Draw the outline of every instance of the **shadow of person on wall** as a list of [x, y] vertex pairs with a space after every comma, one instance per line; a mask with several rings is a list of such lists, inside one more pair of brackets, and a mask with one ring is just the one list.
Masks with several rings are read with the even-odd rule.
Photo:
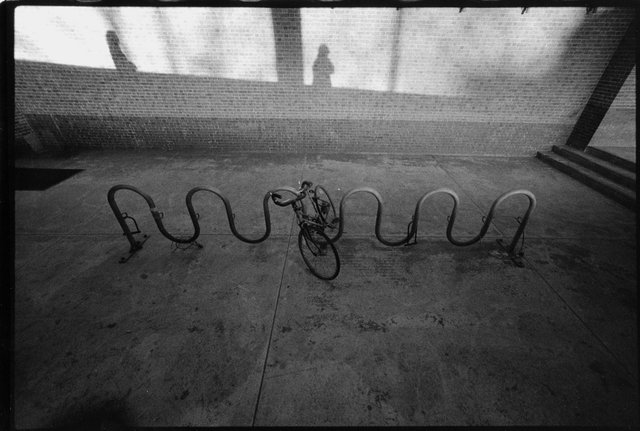
[[135, 72], [137, 69], [134, 63], [128, 60], [126, 56], [122, 51], [120, 47], [119, 39], [115, 31], [110, 30], [106, 32], [106, 37], [112, 59], [117, 70], [119, 70], [131, 72]]
[[326, 44], [321, 44], [318, 51], [318, 55], [313, 64], [313, 86], [329, 88], [332, 86], [331, 81], [331, 76], [334, 72], [334, 66], [328, 57], [329, 49]]

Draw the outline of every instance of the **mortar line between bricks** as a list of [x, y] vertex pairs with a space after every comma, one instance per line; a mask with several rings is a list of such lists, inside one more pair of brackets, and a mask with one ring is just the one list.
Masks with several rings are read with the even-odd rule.
[[[439, 158], [433, 157], [436, 161], [436, 165], [446, 173], [460, 189], [464, 194], [477, 208], [482, 215], [483, 211], [479, 204], [472, 198], [470, 194], [466, 192], [464, 188], [460, 185], [453, 175], [440, 164]], [[491, 221], [491, 226], [498, 231], [503, 238], [505, 233], [498, 227], [494, 221]]]
[[542, 274], [532, 262], [526, 256], [522, 256], [528, 263], [530, 267], [559, 299], [582, 324], [593, 337], [601, 344], [605, 351], [609, 353], [616, 363], [618, 363], [628, 376], [634, 379], [634, 376], [624, 363], [591, 328], [552, 285]]

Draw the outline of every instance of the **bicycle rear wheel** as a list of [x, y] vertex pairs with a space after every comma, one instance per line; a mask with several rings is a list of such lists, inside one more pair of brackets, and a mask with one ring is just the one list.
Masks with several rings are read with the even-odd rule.
[[333, 201], [325, 189], [319, 184], [315, 189], [315, 197], [320, 213], [320, 217], [325, 225], [325, 234], [333, 241], [338, 231], [340, 221], [337, 216], [336, 210]]
[[331, 280], [337, 277], [340, 269], [340, 260], [336, 249], [332, 241], [322, 231], [304, 226], [299, 231], [298, 243], [302, 257], [312, 273], [317, 277], [324, 280]]

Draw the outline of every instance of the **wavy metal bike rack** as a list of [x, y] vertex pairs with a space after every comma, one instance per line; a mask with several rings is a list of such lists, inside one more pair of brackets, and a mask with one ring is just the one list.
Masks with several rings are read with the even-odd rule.
[[[380, 229], [384, 207], [382, 197], [375, 189], [368, 187], [361, 187], [349, 191], [341, 200], [340, 204], [338, 232], [331, 239], [336, 242], [343, 235], [345, 223], [345, 202], [352, 196], [358, 193], [365, 193], [373, 195], [378, 203], [376, 216], [375, 229], [376, 238], [383, 244], [389, 246], [409, 245], [417, 243], [418, 221], [422, 205], [430, 198], [441, 193], [449, 195], [453, 200], [453, 207], [448, 222], [446, 233], [447, 239], [456, 246], [468, 246], [480, 241], [486, 234], [493, 219], [496, 208], [508, 198], [517, 195], [525, 195], [530, 203], [522, 219], [518, 218], [519, 226], [508, 248], [499, 240], [500, 245], [505, 248], [510, 258], [519, 266], [523, 266], [519, 255], [515, 251], [518, 242], [522, 236], [531, 214], [536, 206], [536, 198], [530, 191], [522, 189], [514, 190], [503, 194], [494, 201], [479, 233], [472, 239], [463, 242], [452, 237], [452, 232], [457, 213], [459, 202], [459, 197], [452, 189], [442, 188], [424, 194], [417, 202], [414, 213], [408, 227], [408, 233], [405, 238], [394, 241], [387, 240], [381, 236]], [[116, 192], [123, 190], [133, 191], [143, 197], [149, 206], [150, 211], [161, 234], [174, 243], [202, 246], [196, 241], [200, 234], [199, 216], [194, 209], [192, 201], [194, 195], [199, 192], [208, 192], [217, 196], [223, 201], [230, 229], [234, 236], [244, 242], [256, 244], [264, 241], [269, 237], [271, 230], [270, 213], [268, 204], [272, 193], [285, 191], [296, 194], [296, 189], [285, 186], [267, 192], [263, 199], [263, 208], [265, 223], [265, 232], [261, 237], [252, 239], [245, 237], [237, 231], [230, 202], [217, 188], [195, 187], [188, 192], [186, 198], [186, 206], [194, 228], [192, 236], [186, 237], [175, 237], [166, 230], [162, 221], [163, 213], [158, 210], [152, 198], [134, 186], [124, 185], [115, 185], [108, 191], [108, 202], [130, 245], [129, 256], [121, 258], [120, 262], [125, 262], [142, 247], [149, 235], [143, 235], [143, 241], [136, 241], [135, 234], [141, 233], [134, 218], [120, 211], [115, 199]], [[133, 233], [127, 224], [126, 219], [132, 219], [136, 229]], [[316, 186], [316, 190], [321, 189], [330, 200], [329, 195], [322, 186]]]
[[[530, 216], [536, 205], [536, 199], [532, 192], [523, 189], [515, 190], [505, 193], [496, 199], [493, 203], [479, 233], [470, 240], [462, 241], [455, 239], [452, 234], [453, 227], [457, 214], [459, 202], [459, 197], [453, 190], [446, 188], [441, 188], [424, 194], [417, 202], [413, 216], [408, 226], [408, 233], [406, 237], [396, 241], [391, 241], [383, 238], [380, 232], [384, 205], [381, 196], [374, 188], [362, 187], [349, 191], [342, 199], [340, 203], [340, 222], [337, 234], [331, 239], [336, 242], [343, 234], [345, 223], [345, 203], [349, 197], [357, 193], [367, 193], [373, 195], [378, 202], [375, 226], [375, 234], [378, 240], [385, 245], [390, 246], [409, 245], [412, 239], [417, 243], [418, 222], [421, 208], [425, 201], [438, 194], [448, 194], [453, 200], [453, 206], [448, 222], [446, 233], [447, 239], [456, 246], [466, 246], [474, 244], [482, 239], [487, 232], [493, 219], [496, 208], [508, 198], [517, 195], [525, 195], [529, 201], [527, 210], [522, 219], [517, 218], [519, 226], [507, 250], [510, 257], [521, 267], [522, 262], [518, 258], [515, 251], [517, 244], [523, 233]], [[503, 244], [499, 242], [504, 248]]]
[[[287, 191], [296, 194], [295, 188], [285, 186], [268, 192], [263, 199], [263, 207], [266, 231], [262, 237], [254, 239], [245, 237], [237, 231], [234, 221], [235, 217], [232, 211], [230, 201], [216, 188], [195, 187], [188, 192], [186, 198], [186, 206], [193, 225], [193, 234], [189, 237], [178, 238], [169, 233], [162, 223], [163, 213], [158, 210], [153, 200], [150, 196], [134, 186], [124, 185], [115, 185], [108, 191], [108, 202], [130, 245], [129, 256], [121, 258], [120, 262], [125, 262], [136, 252], [141, 249], [148, 236], [144, 234], [143, 241], [136, 240], [134, 234], [141, 233], [135, 220], [126, 213], [122, 213], [117, 204], [115, 198], [116, 193], [121, 190], [129, 190], [143, 197], [148, 205], [155, 222], [161, 234], [171, 241], [177, 244], [196, 244], [199, 248], [203, 247], [196, 241], [200, 234], [199, 216], [194, 209], [192, 201], [194, 195], [198, 192], [204, 191], [209, 192], [217, 196], [222, 200], [225, 207], [230, 229], [234, 236], [244, 242], [251, 243], [259, 243], [267, 239], [271, 231], [270, 214], [268, 204], [272, 192]], [[125, 219], [132, 219], [137, 231], [132, 232]]]

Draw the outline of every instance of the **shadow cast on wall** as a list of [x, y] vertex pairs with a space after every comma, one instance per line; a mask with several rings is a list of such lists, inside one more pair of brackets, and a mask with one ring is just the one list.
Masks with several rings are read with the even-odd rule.
[[[222, 152], [321, 152], [344, 153], [373, 152], [417, 154], [462, 154], [529, 155], [551, 143], [561, 143], [573, 126], [571, 119], [551, 117], [544, 106], [544, 95], [529, 93], [514, 94], [510, 104], [487, 103], [487, 95], [481, 94], [472, 97], [432, 96], [340, 88], [331, 87], [330, 59], [316, 68], [317, 78], [312, 86], [287, 82], [263, 82], [199, 76], [136, 72], [134, 66], [123, 62], [124, 67], [114, 70], [22, 61], [16, 61], [16, 104], [49, 151], [90, 148], [202, 148]], [[541, 107], [539, 112], [530, 112], [533, 101]]]
[[328, 57], [329, 49], [326, 44], [321, 44], [319, 48], [317, 57], [314, 62], [312, 67], [313, 75], [313, 81], [312, 85], [317, 87], [330, 88], [331, 86], [331, 76], [334, 72], [334, 65]]
[[115, 66], [117, 70], [119, 70], [131, 72], [135, 72], [137, 69], [134, 63], [128, 60], [128, 59], [121, 49], [119, 39], [115, 31], [110, 30], [106, 32], [106, 38], [110, 53]]

